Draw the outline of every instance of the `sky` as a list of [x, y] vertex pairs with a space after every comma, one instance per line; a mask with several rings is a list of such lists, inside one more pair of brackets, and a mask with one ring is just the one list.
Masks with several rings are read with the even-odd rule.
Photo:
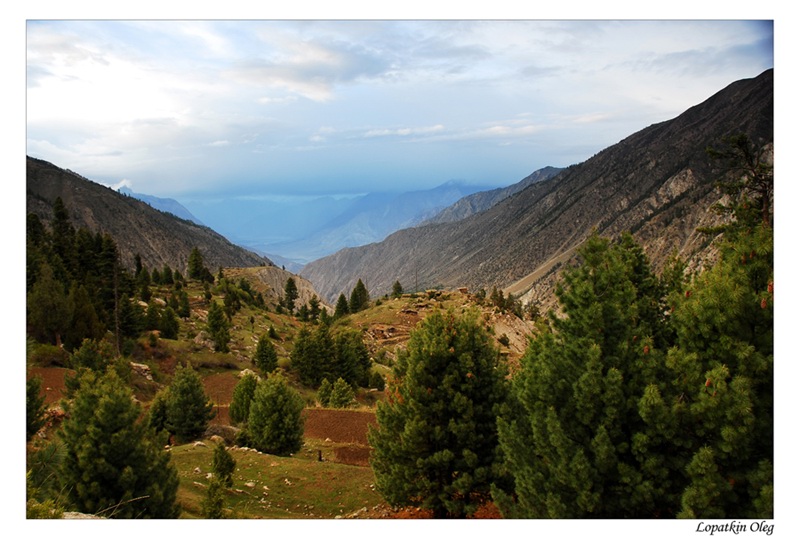
[[646, 126], [673, 118], [736, 80], [756, 76], [775, 64], [772, 21], [718, 20], [150, 20], [28, 20], [26, 24], [26, 153], [110, 186], [124, 185], [140, 193], [185, 200], [337, 194], [428, 189], [450, 180], [490, 186], [506, 186], [542, 167], [576, 164]]

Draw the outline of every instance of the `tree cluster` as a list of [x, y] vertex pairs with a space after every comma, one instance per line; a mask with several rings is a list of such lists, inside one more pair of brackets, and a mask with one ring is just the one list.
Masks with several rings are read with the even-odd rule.
[[368, 351], [359, 331], [344, 329], [332, 334], [327, 325], [319, 325], [313, 331], [304, 326], [297, 334], [291, 356], [293, 369], [297, 372], [302, 383], [316, 389], [325, 378], [332, 383], [341, 378], [352, 386], [368, 386], [371, 363]]

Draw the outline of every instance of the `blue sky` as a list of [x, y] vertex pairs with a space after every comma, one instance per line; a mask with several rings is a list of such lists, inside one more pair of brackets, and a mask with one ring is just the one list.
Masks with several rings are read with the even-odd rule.
[[412, 20], [334, 21], [29, 20], [26, 25], [26, 153], [110, 185], [126, 184], [135, 191], [182, 200], [244, 196], [339, 194], [430, 188], [452, 179], [484, 185], [508, 185], [543, 166], [576, 164], [650, 124], [670, 119], [736, 80], [755, 76], [774, 65], [772, 22], [731, 20], [709, 21]]

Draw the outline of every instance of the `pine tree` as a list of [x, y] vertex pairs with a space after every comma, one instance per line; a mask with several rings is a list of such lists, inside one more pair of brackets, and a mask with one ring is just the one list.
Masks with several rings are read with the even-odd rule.
[[225, 505], [224, 485], [215, 475], [210, 481], [201, 505], [202, 514], [205, 519], [220, 519], [225, 518], [225, 514], [224, 503]]
[[340, 377], [333, 383], [328, 400], [328, 406], [335, 408], [347, 408], [353, 406], [355, 402], [355, 394], [350, 384]]
[[187, 277], [191, 279], [202, 280], [204, 279], [204, 275], [207, 270], [204, 264], [203, 256], [200, 252], [198, 247], [194, 247], [191, 251], [189, 256], [187, 270]]
[[514, 478], [516, 503], [510, 502], [501, 490], [494, 493], [506, 516], [544, 518], [617, 517], [655, 517], [675, 499], [676, 487], [673, 476], [675, 460], [667, 457], [665, 431], [670, 421], [648, 424], [640, 414], [640, 400], [656, 397], [664, 387], [664, 349], [657, 347], [654, 335], [657, 331], [650, 306], [659, 302], [658, 288], [641, 283], [653, 281], [646, 263], [633, 262], [640, 257], [640, 248], [627, 238], [615, 244], [594, 235], [579, 249], [581, 264], [563, 272], [563, 283], [556, 290], [564, 316], [551, 316], [552, 332], [544, 332], [532, 341], [522, 360], [522, 369], [513, 379], [515, 409], [511, 413], [516, 419], [500, 419], [500, 437], [507, 469]]
[[303, 422], [302, 411], [305, 405], [302, 396], [289, 386], [285, 378], [279, 373], [273, 373], [258, 385], [250, 409], [247, 426], [247, 436], [250, 446], [267, 453], [284, 456], [295, 453], [302, 447], [303, 439]]
[[52, 344], [61, 345], [63, 336], [69, 325], [69, 305], [63, 284], [54, 278], [53, 272], [49, 264], [43, 263], [36, 281], [27, 297], [27, 316], [28, 324], [38, 340]]
[[131, 391], [110, 369], [105, 375], [89, 371], [82, 373], [73, 401], [66, 403], [67, 416], [59, 433], [65, 447], [65, 454], [59, 475], [72, 507], [81, 512], [113, 518], [176, 518], [180, 510], [176, 500], [178, 481], [177, 472], [171, 463], [169, 452], [163, 449], [163, 442], [147, 424], [139, 419], [140, 411]]
[[44, 395], [41, 394], [41, 385], [42, 387], [41, 377], [35, 376], [29, 378], [26, 383], [26, 440], [30, 440], [41, 428], [45, 423], [45, 412], [46, 408]]
[[255, 364], [264, 375], [266, 375], [274, 371], [277, 366], [277, 360], [278, 356], [275, 347], [269, 339], [268, 335], [265, 335], [259, 338], [253, 360]]
[[491, 483], [495, 482], [498, 459], [497, 416], [506, 398], [505, 368], [489, 334], [479, 322], [477, 313], [472, 312], [462, 316], [437, 311], [427, 316], [411, 334], [407, 353], [396, 365], [397, 382], [388, 388], [387, 400], [378, 404], [376, 412], [378, 427], [370, 430], [369, 441], [374, 453], [371, 462], [376, 478], [377, 488], [389, 504], [396, 506], [416, 505], [433, 511], [435, 517], [460, 517], [470, 514], [489, 497]]
[[396, 280], [393, 285], [392, 292], [391, 296], [393, 297], [391, 298], [399, 298], [402, 296], [403, 292], [403, 288], [399, 281]]
[[206, 394], [199, 374], [189, 364], [185, 367], [179, 365], [169, 387], [169, 395], [167, 400], [166, 419], [166, 428], [182, 442], [188, 441], [198, 437], [205, 431], [208, 424], [213, 415], [213, 404]]
[[177, 315], [173, 309], [168, 305], [161, 314], [158, 327], [163, 338], [170, 339], [177, 339], [180, 328], [180, 323]]
[[330, 381], [326, 378], [324, 378], [321, 383], [317, 391], [317, 399], [320, 405], [324, 407], [330, 406], [330, 401], [332, 390], [332, 385]]
[[229, 322], [222, 307], [215, 301], [212, 301], [208, 311], [207, 324], [209, 333], [215, 345], [215, 350], [222, 352], [229, 352], [228, 344], [231, 338], [229, 328]]
[[328, 360], [328, 356], [333, 348], [333, 341], [326, 326], [320, 325], [313, 333], [304, 325], [295, 337], [295, 343], [291, 354], [292, 368], [297, 372], [301, 382], [307, 386], [314, 388], [318, 387], [325, 375], [325, 365]]
[[[328, 361], [323, 365], [324, 375], [333, 382], [338, 378], [343, 378], [349, 385], [366, 387], [368, 385], [371, 362], [368, 350], [364, 343], [360, 332], [353, 330], [342, 330], [334, 337], [332, 352], [328, 352]], [[322, 345], [327, 344], [322, 341]]]
[[368, 291], [364, 283], [359, 279], [352, 291], [348, 305], [350, 313], [355, 313], [364, 309], [369, 305], [369, 301], [370, 299]]
[[225, 444], [221, 442], [215, 447], [212, 462], [212, 470], [214, 477], [220, 481], [225, 487], [233, 487], [233, 474], [237, 463], [227, 450]]
[[285, 283], [284, 292], [283, 302], [284, 306], [290, 313], [290, 314], [294, 311], [295, 303], [299, 296], [297, 287], [294, 278], [289, 277]]
[[350, 313], [349, 307], [347, 299], [344, 294], [340, 294], [337, 301], [335, 308], [334, 317], [336, 319], [340, 318]]
[[258, 382], [258, 378], [253, 374], [246, 374], [236, 383], [229, 408], [229, 415], [233, 424], [241, 424], [246, 422], [249, 416], [250, 408]]
[[720, 258], [716, 265], [696, 276], [683, 293], [672, 295], [673, 321], [677, 342], [668, 357], [667, 364], [673, 379], [663, 399], [681, 401], [671, 408], [675, 429], [687, 433], [680, 443], [690, 481], [680, 498], [680, 517], [697, 518], [727, 517], [769, 518], [773, 516], [774, 380], [773, 317], [774, 277], [772, 210], [772, 168], [761, 149], [754, 148], [746, 137], [736, 136], [728, 140], [729, 148], [718, 153], [727, 159], [726, 168], [735, 174], [721, 184], [730, 201], [719, 209], [733, 218], [726, 224], [720, 247]]
[[64, 341], [65, 348], [69, 350], [75, 349], [85, 338], [96, 339], [101, 338], [106, 330], [100, 321], [90, 297], [85, 287], [73, 280], [67, 300], [67, 304], [69, 319], [69, 324], [66, 330]]

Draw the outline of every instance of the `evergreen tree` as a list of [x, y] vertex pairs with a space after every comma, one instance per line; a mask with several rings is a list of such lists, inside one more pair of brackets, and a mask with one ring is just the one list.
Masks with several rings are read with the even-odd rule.
[[140, 411], [131, 391], [110, 369], [105, 375], [89, 371], [82, 374], [73, 401], [66, 403], [67, 416], [59, 433], [66, 450], [60, 474], [64, 488], [74, 509], [84, 513], [96, 514], [112, 518], [176, 518], [180, 510], [176, 500], [178, 484], [177, 472], [171, 463], [169, 453], [163, 449], [163, 442], [147, 424], [139, 419]]
[[187, 270], [187, 277], [191, 279], [200, 280], [204, 280], [204, 275], [207, 270], [204, 264], [203, 257], [198, 247], [193, 247], [189, 256]]
[[302, 411], [305, 405], [302, 396], [289, 386], [285, 378], [279, 373], [273, 373], [258, 385], [250, 409], [247, 426], [247, 436], [250, 446], [260, 451], [277, 455], [289, 455], [296, 452], [301, 448], [303, 441], [303, 422]]
[[369, 301], [370, 299], [368, 291], [364, 283], [359, 279], [351, 293], [350, 299], [348, 304], [350, 313], [355, 313], [364, 309], [369, 305]]
[[274, 371], [277, 366], [277, 362], [278, 356], [275, 347], [269, 339], [268, 335], [264, 335], [259, 338], [253, 360], [255, 364], [264, 375], [266, 375]]
[[246, 374], [236, 383], [229, 408], [229, 416], [233, 424], [241, 424], [247, 421], [249, 414], [251, 405], [259, 379], [253, 374]]
[[166, 431], [167, 429], [167, 411], [169, 404], [169, 386], [158, 391], [151, 402], [146, 416], [147, 420], [147, 424], [157, 432]]
[[307, 327], [303, 326], [296, 336], [294, 346], [291, 354], [292, 368], [297, 372], [301, 382], [307, 386], [314, 388], [318, 386], [325, 375], [325, 365], [328, 360], [328, 354], [333, 347], [332, 339], [326, 326], [320, 325], [313, 334]]
[[64, 339], [64, 345], [67, 350], [75, 349], [85, 338], [98, 339], [102, 337], [105, 330], [99, 318], [89, 295], [85, 287], [73, 280], [67, 300], [69, 322]]
[[325, 376], [332, 381], [338, 378], [343, 378], [349, 385], [367, 387], [369, 380], [369, 373], [371, 365], [368, 349], [364, 343], [360, 332], [352, 330], [345, 330], [338, 333], [334, 338], [332, 352], [328, 351], [328, 362], [323, 367]]
[[290, 314], [294, 311], [295, 303], [299, 296], [297, 287], [294, 278], [289, 277], [285, 284], [283, 302], [284, 307], [290, 312]]
[[332, 390], [332, 385], [330, 381], [326, 378], [324, 378], [321, 383], [317, 391], [317, 399], [320, 405], [324, 407], [330, 406], [330, 401]]
[[350, 313], [350, 311], [347, 299], [343, 293], [339, 295], [335, 308], [334, 318], [337, 319], [342, 317]]
[[402, 296], [403, 292], [403, 288], [399, 281], [396, 280], [393, 285], [392, 292], [391, 296], [393, 297], [391, 298], [399, 298]]
[[229, 322], [222, 307], [214, 300], [209, 307], [207, 321], [207, 325], [210, 336], [214, 342], [215, 349], [220, 352], [229, 352], [228, 344], [231, 338], [229, 328]]
[[690, 481], [680, 497], [680, 517], [697, 518], [727, 517], [768, 518], [773, 517], [774, 383], [773, 315], [774, 275], [772, 216], [773, 181], [772, 168], [763, 149], [756, 147], [743, 135], [726, 140], [727, 148], [710, 153], [724, 159], [726, 178], [720, 184], [730, 202], [717, 208], [732, 219], [720, 229], [724, 232], [717, 264], [696, 276], [683, 293], [672, 294], [673, 320], [677, 343], [666, 359], [672, 381], [659, 400], [654, 401], [651, 412], [657, 415], [669, 409], [673, 430], [681, 433], [678, 443]]
[[163, 311], [161, 315], [158, 327], [163, 338], [170, 339], [177, 339], [180, 329], [180, 325], [178, 317], [174, 310], [171, 307], [167, 306]]
[[233, 474], [237, 463], [227, 450], [225, 444], [220, 441], [214, 449], [212, 464], [212, 470], [214, 477], [220, 481], [220, 483], [226, 487], [233, 487]]
[[52, 269], [49, 264], [43, 263], [36, 281], [27, 297], [27, 316], [28, 324], [34, 336], [40, 341], [61, 346], [62, 338], [69, 325], [69, 305], [63, 284], [54, 278]]
[[658, 288], [636, 283], [652, 280], [647, 265], [638, 263], [639, 247], [626, 239], [614, 245], [594, 234], [579, 250], [583, 263], [564, 272], [563, 283], [556, 290], [564, 316], [551, 316], [552, 332], [544, 332], [531, 342], [522, 362], [522, 369], [513, 379], [516, 419], [500, 419], [500, 438], [508, 470], [515, 480], [515, 505], [500, 490], [494, 493], [505, 514], [516, 517], [555, 518], [604, 517], [622, 518], [663, 516], [676, 492], [674, 459], [668, 457], [663, 430], [667, 423], [647, 424], [640, 414], [640, 402], [664, 387], [664, 349], [656, 347], [654, 320], [648, 307], [658, 303], [660, 296], [647, 294]]
[[215, 475], [210, 481], [201, 505], [202, 514], [205, 519], [220, 519], [225, 518], [225, 514], [224, 503], [225, 505], [224, 485]]
[[92, 370], [101, 372], [105, 370], [108, 366], [112, 364], [116, 356], [116, 351], [112, 343], [107, 340], [97, 340], [85, 339], [77, 350], [73, 354], [70, 359], [70, 364], [73, 369], [87, 368]]
[[396, 383], [389, 388], [386, 402], [379, 402], [376, 412], [378, 427], [370, 430], [369, 439], [373, 452], [371, 463], [375, 472], [377, 488], [389, 504], [395, 506], [415, 505], [432, 510], [436, 517], [460, 517], [470, 514], [489, 497], [491, 484], [496, 480], [499, 457], [497, 430], [497, 416], [506, 399], [505, 368], [488, 332], [479, 322], [477, 313], [471, 312], [462, 316], [437, 311], [427, 316], [411, 334], [407, 352], [396, 365]]
[[29, 378], [26, 383], [26, 440], [29, 441], [41, 428], [45, 423], [45, 412], [46, 408], [44, 395], [41, 394], [41, 377], [35, 376]]
[[355, 403], [355, 394], [350, 384], [340, 377], [333, 383], [328, 400], [328, 406], [335, 408], [347, 408], [353, 406]]
[[188, 441], [198, 437], [205, 431], [209, 421], [213, 416], [213, 404], [206, 394], [199, 374], [189, 365], [183, 367], [179, 365], [169, 387], [169, 393], [166, 412], [166, 428], [182, 442]]

